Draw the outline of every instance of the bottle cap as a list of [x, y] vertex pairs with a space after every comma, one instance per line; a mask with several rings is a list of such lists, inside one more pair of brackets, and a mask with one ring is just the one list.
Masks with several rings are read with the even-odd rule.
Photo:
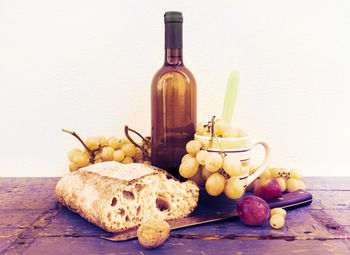
[[164, 14], [164, 22], [167, 23], [183, 23], [183, 20], [182, 13], [177, 11], [169, 11]]

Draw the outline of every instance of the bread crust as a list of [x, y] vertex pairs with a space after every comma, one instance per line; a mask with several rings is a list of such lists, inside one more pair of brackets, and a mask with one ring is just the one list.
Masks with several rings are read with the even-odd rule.
[[[185, 217], [189, 215], [195, 208], [198, 202], [199, 190], [195, 183], [188, 181], [182, 183], [166, 172], [158, 168], [152, 166], [136, 163], [125, 165], [115, 162], [103, 162], [67, 174], [57, 183], [55, 191], [57, 200], [69, 209], [77, 213], [90, 222], [104, 229], [109, 232], [117, 232], [136, 227], [146, 218], [156, 218], [167, 220]], [[124, 171], [134, 171], [138, 173], [134, 178], [124, 179], [129, 174]], [[118, 174], [124, 178], [118, 178]]]

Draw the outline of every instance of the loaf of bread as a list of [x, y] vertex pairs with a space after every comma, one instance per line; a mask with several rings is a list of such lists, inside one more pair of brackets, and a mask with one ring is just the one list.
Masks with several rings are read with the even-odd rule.
[[129, 229], [138, 226], [143, 219], [150, 219], [155, 218], [165, 220], [175, 219], [188, 216], [194, 209], [197, 204], [199, 193], [199, 189], [193, 182], [189, 181], [182, 183], [166, 172], [158, 168], [149, 165], [133, 163], [131, 164], [123, 164], [112, 162], [104, 162], [88, 166], [66, 175], [57, 183], [55, 192], [58, 199], [64, 206], [77, 213], [85, 219], [109, 232], [117, 232]]

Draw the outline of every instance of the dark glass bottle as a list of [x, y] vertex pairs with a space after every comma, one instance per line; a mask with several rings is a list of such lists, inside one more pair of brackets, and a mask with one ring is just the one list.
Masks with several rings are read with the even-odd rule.
[[164, 16], [165, 26], [165, 59], [164, 64], [153, 77], [151, 88], [151, 116], [152, 128], [151, 132], [152, 138], [152, 145], [151, 160], [152, 164], [165, 170], [174, 176], [178, 178], [178, 169], [182, 158], [186, 153], [185, 147], [187, 142], [193, 139], [195, 131], [196, 119], [196, 107], [197, 103], [196, 94], [196, 82], [194, 77], [190, 71], [184, 66], [182, 55], [182, 26], [183, 20], [181, 12], [166, 12]]

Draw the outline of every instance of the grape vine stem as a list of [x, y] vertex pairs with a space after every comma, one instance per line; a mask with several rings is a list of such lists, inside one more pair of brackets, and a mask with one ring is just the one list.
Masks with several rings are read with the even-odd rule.
[[89, 155], [93, 154], [92, 153], [92, 152], [86, 145], [79, 136], [80, 135], [78, 135], [73, 131], [72, 131], [65, 129], [62, 128], [62, 131], [70, 134], [77, 138], [82, 144], [87, 151], [88, 151]]
[[148, 140], [145, 139], [141, 134], [125, 125], [124, 132], [128, 140], [137, 147], [140, 148], [146, 158], [149, 159], [149, 155], [147, 150], [146, 150], [141, 146], [139, 145], [130, 137], [129, 132], [130, 131], [134, 133], [140, 137], [147, 145], [150, 149], [151, 147], [151, 145]]

